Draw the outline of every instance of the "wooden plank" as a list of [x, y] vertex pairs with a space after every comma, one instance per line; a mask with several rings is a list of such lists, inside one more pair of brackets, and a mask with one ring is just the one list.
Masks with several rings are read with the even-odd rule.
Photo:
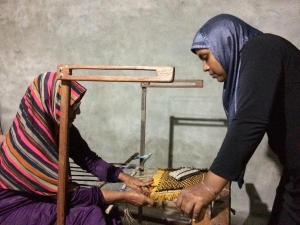
[[[175, 72], [175, 68], [170, 66], [153, 67], [149, 66], [116, 66], [94, 65], [74, 65], [62, 64], [58, 65], [58, 69], [59, 79], [66, 80], [90, 81], [114, 82], [173, 82]], [[73, 70], [128, 70], [151, 71], [156, 71], [156, 76], [125, 76], [117, 75], [119, 76], [113, 75], [77, 75], [73, 73]]]
[[192, 225], [211, 225], [210, 212], [210, 208], [209, 206], [206, 210], [206, 208], [201, 211], [201, 218], [202, 218], [201, 220], [196, 222], [197, 221], [192, 221]]

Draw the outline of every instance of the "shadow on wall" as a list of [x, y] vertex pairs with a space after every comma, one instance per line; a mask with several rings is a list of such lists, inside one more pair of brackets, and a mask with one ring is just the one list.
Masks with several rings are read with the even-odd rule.
[[227, 127], [227, 120], [225, 119], [220, 119], [200, 118], [189, 118], [177, 117], [171, 116], [170, 119], [170, 128], [169, 141], [168, 160], [168, 167], [172, 169], [173, 163], [173, 157], [174, 137], [174, 132], [175, 126], [195, 126], [214, 127]]
[[250, 209], [249, 214], [245, 221], [244, 221], [243, 225], [253, 225], [251, 224], [262, 225], [267, 224], [270, 214], [267, 204], [263, 203], [253, 183], [246, 183], [245, 186], [245, 188], [250, 200]]

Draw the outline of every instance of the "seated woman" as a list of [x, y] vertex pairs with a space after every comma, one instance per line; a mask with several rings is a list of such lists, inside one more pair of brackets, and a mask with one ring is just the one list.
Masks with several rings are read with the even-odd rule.
[[[0, 224], [19, 225], [30, 224], [39, 225], [56, 224], [57, 210], [58, 170], [58, 157], [60, 113], [61, 83], [55, 72], [49, 72], [40, 75], [31, 83], [22, 99], [16, 116], [10, 129], [1, 145], [0, 156]], [[116, 204], [108, 215], [104, 211], [108, 205], [120, 202], [126, 202], [140, 206], [148, 204], [152, 205], [154, 202], [143, 194], [142, 188], [152, 184], [152, 180], [143, 181], [125, 173], [120, 169], [106, 162], [92, 151], [81, 136], [77, 128], [72, 124], [77, 114], [80, 114], [80, 101], [87, 90], [76, 81], [71, 81], [70, 107], [70, 124], [69, 155], [79, 166], [98, 177], [101, 181], [114, 182], [124, 181], [132, 189], [124, 192], [107, 190], [101, 190], [96, 186], [89, 188], [82, 187], [76, 183], [68, 182], [66, 203], [67, 207], [66, 224], [70, 225], [83, 224], [89, 225], [102, 224], [122, 224], [120, 218]]]

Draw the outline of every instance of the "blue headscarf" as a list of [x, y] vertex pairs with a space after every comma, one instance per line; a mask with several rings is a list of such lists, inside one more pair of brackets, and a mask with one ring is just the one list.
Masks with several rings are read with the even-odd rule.
[[[223, 105], [228, 121], [228, 127], [230, 127], [237, 108], [237, 92], [239, 81], [239, 72], [241, 61], [241, 51], [244, 45], [250, 38], [260, 34], [262, 34], [262, 32], [254, 28], [235, 16], [227, 14], [221, 14], [212, 18], [203, 25], [195, 35], [191, 49], [194, 54], [197, 49], [209, 49], [228, 75], [224, 83], [223, 92]], [[245, 169], [241, 174], [238, 183], [239, 187], [241, 188], [244, 182], [243, 177], [244, 177]]]
[[236, 112], [237, 102], [237, 91], [239, 79], [239, 71], [241, 59], [241, 51], [244, 45], [250, 38], [260, 34], [262, 34], [262, 32], [254, 28], [235, 16], [227, 14], [221, 14], [212, 18], [203, 25], [195, 35], [191, 49], [194, 54], [196, 49], [209, 49], [217, 60], [221, 65], [227, 74], [227, 78], [224, 84], [223, 91], [223, 105], [228, 121], [228, 127], [229, 127]]

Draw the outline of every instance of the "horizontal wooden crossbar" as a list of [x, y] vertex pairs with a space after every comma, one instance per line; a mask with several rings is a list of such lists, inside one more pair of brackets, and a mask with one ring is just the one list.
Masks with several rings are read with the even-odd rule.
[[[58, 65], [58, 69], [59, 79], [64, 80], [92, 81], [115, 82], [173, 82], [175, 72], [175, 68], [171, 66], [161, 66], [157, 67], [153, 66], [118, 66], [96, 65], [76, 65], [62, 64]], [[79, 75], [73, 74], [73, 70], [127, 70], [150, 71], [156, 71], [156, 76], [132, 76], [110, 75]]]
[[141, 83], [141, 87], [145, 87], [150, 88], [148, 87], [159, 88], [202, 88], [203, 86], [203, 80], [195, 79], [176, 79], [171, 83], [153, 83], [145, 82]]

